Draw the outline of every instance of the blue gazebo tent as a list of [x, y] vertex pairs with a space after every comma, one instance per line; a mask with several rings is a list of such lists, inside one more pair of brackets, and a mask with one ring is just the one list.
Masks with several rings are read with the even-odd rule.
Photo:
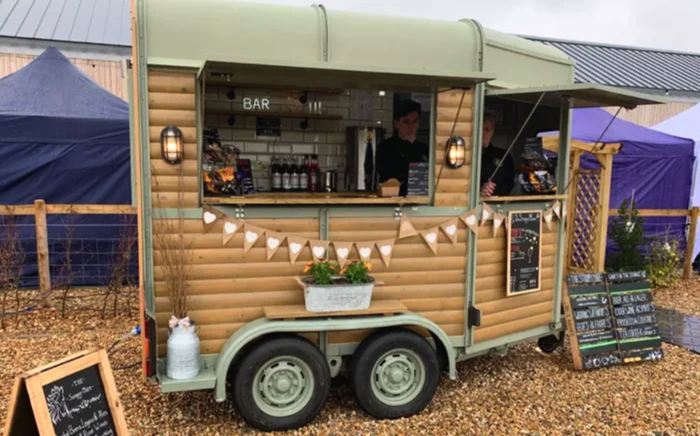
[[[50, 48], [22, 69], [0, 80], [0, 205], [32, 204], [36, 199], [43, 199], [48, 204], [131, 204], [129, 113], [128, 103], [106, 91], [76, 67], [55, 46]], [[63, 216], [48, 216], [51, 266], [61, 265], [65, 257], [62, 247], [66, 229], [63, 223], [69, 220], [76, 224], [72, 251], [81, 250], [70, 258], [80, 270], [75, 273], [80, 278], [75, 286], [104, 283], [114, 242], [118, 239], [123, 216]], [[35, 247], [32, 247], [34, 231], [31, 225], [21, 227], [26, 255], [24, 285], [34, 287], [37, 283]]]

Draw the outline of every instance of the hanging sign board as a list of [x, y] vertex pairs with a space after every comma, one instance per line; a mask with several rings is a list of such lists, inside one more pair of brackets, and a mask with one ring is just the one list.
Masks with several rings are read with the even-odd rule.
[[408, 179], [407, 196], [428, 196], [429, 192], [429, 163], [417, 163], [409, 163]]
[[75, 436], [80, 435], [103, 436], [124, 436], [129, 434], [116, 388], [106, 351], [100, 350], [93, 352], [83, 352], [17, 376], [12, 391], [5, 431], [5, 436]]
[[541, 290], [541, 231], [542, 211], [509, 211], [508, 218], [510, 225], [507, 240], [507, 296], [520, 295]]

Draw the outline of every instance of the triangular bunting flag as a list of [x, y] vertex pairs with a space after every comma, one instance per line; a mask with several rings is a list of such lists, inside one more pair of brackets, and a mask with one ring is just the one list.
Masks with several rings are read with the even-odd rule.
[[240, 229], [244, 226], [243, 222], [237, 220], [233, 220], [229, 218], [225, 218], [223, 227], [222, 232], [222, 245], [226, 245]]
[[437, 254], [438, 248], [439, 231], [439, 227], [435, 227], [430, 229], [420, 231], [421, 235], [425, 241], [429, 246], [434, 253]]
[[482, 213], [481, 224], [479, 225], [483, 226], [485, 222], [491, 218], [494, 212], [492, 208], [486, 203], [483, 204]]
[[440, 227], [451, 241], [455, 245], [458, 241], [458, 217], [441, 224]]
[[558, 201], [556, 201], [553, 206], [552, 208], [553, 212], [557, 215], [558, 218], [563, 219], [563, 213], [562, 204]]
[[316, 262], [318, 262], [325, 259], [329, 245], [329, 241], [311, 240], [310, 245], [313, 257]]
[[546, 224], [548, 229], [550, 230], [552, 229], [553, 215], [553, 211], [554, 210], [551, 209], [544, 211], [542, 216]]
[[371, 255], [375, 245], [375, 242], [371, 241], [364, 241], [360, 242], [355, 242], [355, 245], [360, 256], [360, 259], [364, 262], [370, 262], [371, 258]]
[[218, 220], [222, 217], [221, 213], [215, 209], [214, 209], [209, 206], [204, 206], [203, 211], [202, 219], [204, 224], [204, 232], [206, 233], [215, 223]]
[[294, 264], [297, 259], [306, 245], [308, 241], [308, 239], [295, 236], [288, 235], [287, 238], [290, 259], [290, 263]]
[[353, 246], [353, 242], [333, 242], [333, 244], [339, 266], [342, 268], [344, 267], [348, 259]]
[[400, 224], [399, 235], [399, 239], [405, 238], [417, 235], [418, 233], [412, 224], [406, 216], [402, 215]]
[[495, 237], [496, 236], [499, 229], [504, 223], [507, 217], [505, 215], [495, 212], [493, 218], [493, 237]]
[[476, 209], [473, 209], [460, 216], [460, 219], [475, 233], [477, 233], [477, 226], [478, 222], [476, 214]]
[[384, 262], [387, 267], [390, 266], [391, 258], [392, 257], [395, 239], [388, 239], [386, 240], [376, 241], [376, 245]]
[[264, 234], [265, 230], [251, 224], [245, 223], [244, 244], [244, 253], [247, 253], [250, 249]]
[[274, 232], [266, 231], [266, 240], [267, 260], [269, 261], [277, 251], [282, 244], [285, 239], [286, 239], [286, 235]]

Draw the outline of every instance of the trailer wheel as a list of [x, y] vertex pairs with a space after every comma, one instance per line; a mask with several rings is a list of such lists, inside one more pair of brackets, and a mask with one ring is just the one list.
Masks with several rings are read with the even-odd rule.
[[557, 350], [562, 344], [562, 340], [555, 335], [549, 335], [551, 336], [542, 337], [538, 339], [538, 347], [545, 353], [550, 354]]
[[437, 389], [439, 378], [439, 367], [436, 352], [424, 338], [412, 331], [401, 329], [390, 329], [376, 333], [365, 340], [354, 353], [349, 373], [350, 385], [356, 401], [365, 412], [378, 419], [393, 419], [410, 416], [420, 412], [430, 403]]
[[330, 371], [325, 358], [319, 349], [306, 339], [293, 335], [285, 335], [263, 341], [254, 347], [238, 362], [233, 383], [233, 401], [240, 414], [247, 423], [256, 428], [265, 431], [283, 431], [303, 427], [314, 419], [324, 406], [330, 389]]

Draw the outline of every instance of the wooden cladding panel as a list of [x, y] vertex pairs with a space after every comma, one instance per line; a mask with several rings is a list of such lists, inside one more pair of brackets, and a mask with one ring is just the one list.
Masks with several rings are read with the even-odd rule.
[[[290, 263], [286, 240], [268, 262], [263, 238], [259, 239], [247, 253], [243, 253], [243, 232], [239, 231], [224, 247], [222, 243], [223, 222], [219, 220], [206, 230], [201, 219], [184, 220], [181, 228], [186, 246], [192, 248], [188, 304], [191, 316], [200, 326], [201, 352], [217, 353], [231, 334], [247, 322], [263, 316], [263, 306], [304, 304], [303, 292], [294, 278], [302, 274], [305, 263], [312, 259], [308, 245], [294, 264]], [[458, 233], [461, 243], [453, 244], [442, 234], [438, 255], [434, 254], [420, 236], [397, 241], [390, 266], [385, 265], [376, 250], [373, 254], [373, 275], [385, 284], [375, 288], [373, 298], [377, 300], [398, 299], [410, 309], [434, 321], [452, 336], [464, 335], [464, 322], [466, 250], [466, 227], [461, 223]], [[392, 218], [330, 218], [330, 240], [340, 240], [337, 235], [347, 236], [348, 241], [361, 241], [369, 236], [398, 237], [399, 221]], [[167, 322], [171, 314], [171, 308], [164, 280], [163, 253], [156, 249], [154, 253], [155, 293], [156, 317], [161, 334], [159, 338], [159, 355], [164, 355], [167, 338]], [[245, 221], [267, 230], [315, 239], [319, 239], [319, 219], [250, 219]], [[357, 342], [370, 333], [364, 330], [329, 334], [330, 343]], [[411, 219], [417, 229], [428, 229], [443, 223], [452, 217], [417, 217]], [[154, 232], [174, 232], [172, 228], [160, 226], [161, 222], [177, 225], [177, 220], [155, 220]], [[336, 255], [331, 245], [329, 252], [332, 259]], [[354, 250], [350, 258], [358, 258]], [[177, 238], [176, 231], [168, 237]]]
[[[474, 96], [472, 91], [463, 92], [458, 90], [442, 90], [437, 95], [436, 127], [435, 184], [435, 205], [439, 207], [465, 207], [469, 205], [469, 195], [472, 160], [472, 139], [474, 111]], [[446, 167], [442, 168], [445, 161], [446, 147], [447, 141], [452, 134], [460, 136], [466, 141], [465, 160], [464, 166], [457, 170]], [[461, 181], [461, 183], [445, 183], [445, 180]]]
[[[153, 202], [154, 208], [195, 208], [199, 206], [199, 175], [197, 159], [195, 80], [195, 76], [191, 74], [150, 71], [148, 80], [149, 98], [148, 112], [150, 131], [150, 148], [152, 179], [151, 187], [154, 196]], [[160, 133], [167, 124], [177, 126], [183, 133], [185, 143], [183, 163], [175, 165], [168, 164], [162, 158], [160, 148]], [[181, 198], [178, 193], [184, 193]]]
[[475, 329], [474, 343], [480, 342], [546, 325], [552, 322], [554, 295], [554, 277], [556, 261], [557, 224], [553, 225], [551, 231], [543, 222], [541, 244], [541, 291], [508, 297], [506, 279], [507, 243], [505, 225], [494, 238], [492, 221], [479, 228], [477, 245], [477, 261], [475, 295], [475, 305], [482, 313], [482, 326]]

